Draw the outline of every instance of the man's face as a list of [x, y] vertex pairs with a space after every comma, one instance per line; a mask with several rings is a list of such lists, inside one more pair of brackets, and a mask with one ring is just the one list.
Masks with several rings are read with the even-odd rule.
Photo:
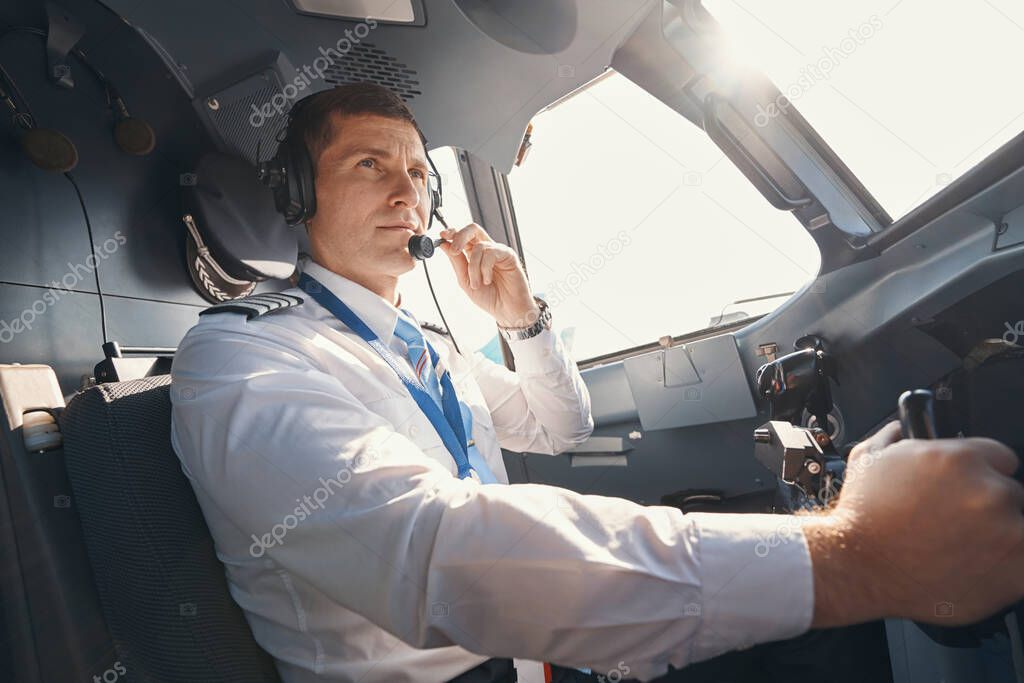
[[407, 121], [374, 115], [334, 116], [332, 140], [315, 161], [317, 210], [309, 226], [314, 259], [329, 269], [372, 289], [380, 282], [394, 279], [413, 268], [415, 261], [406, 248], [411, 235], [425, 232], [429, 216], [428, 166], [420, 137], [414, 126]]

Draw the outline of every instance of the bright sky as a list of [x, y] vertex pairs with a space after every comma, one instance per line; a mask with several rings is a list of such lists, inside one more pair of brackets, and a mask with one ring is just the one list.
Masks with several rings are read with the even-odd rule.
[[739, 60], [764, 71], [825, 139], [895, 219], [901, 217], [1024, 129], [1024, 93], [1019, 72], [1024, 62], [1024, 4], [1019, 0], [976, 0], [972, 2], [921, 0], [860, 0], [848, 3], [792, 0], [767, 4], [753, 0], [705, 0], [703, 4], [724, 26]]
[[[732, 305], [738, 299], [795, 291], [815, 276], [821, 260], [811, 237], [790, 214], [773, 209], [700, 130], [617, 73], [534, 119], [533, 148], [524, 165], [509, 176], [531, 284], [549, 303], [577, 361], [705, 327], [719, 315], [764, 313], [785, 301]], [[705, 4], [734, 38], [732, 52], [739, 63], [759, 67], [772, 79], [896, 220], [1024, 129], [1024, 92], [1015, 73], [1024, 61], [1024, 6], [1017, 0], [985, 0], [970, 4], [901, 0], [824, 3], [799, 0], [768, 4], [753, 1], [705, 0]], [[442, 255], [430, 262], [445, 312], [461, 345], [476, 350], [494, 339], [494, 325], [462, 297]], [[465, 225], [470, 219], [452, 151], [440, 150], [432, 154], [446, 180], [446, 212], [453, 224]], [[428, 320], [438, 319], [418, 271], [402, 290], [411, 307]]]
[[573, 356], [578, 360], [706, 327], [719, 314], [765, 312], [785, 299], [755, 306], [728, 306], [737, 299], [794, 291], [815, 276], [821, 260], [811, 237], [790, 214], [773, 209], [701, 130], [617, 73], [534, 120], [533, 148], [523, 166], [512, 171], [510, 183], [527, 264], [534, 288], [552, 300], [555, 318], [573, 331]]

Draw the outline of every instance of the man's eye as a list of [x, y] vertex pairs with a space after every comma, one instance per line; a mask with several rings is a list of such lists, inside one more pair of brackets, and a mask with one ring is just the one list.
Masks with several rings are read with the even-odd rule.
[[363, 166], [367, 168], [373, 168], [375, 163], [373, 159], [366, 158], [358, 162], [358, 165]]
[[425, 178], [425, 174], [421, 170], [417, 169], [412, 169], [410, 172], [414, 178], [421, 179]]

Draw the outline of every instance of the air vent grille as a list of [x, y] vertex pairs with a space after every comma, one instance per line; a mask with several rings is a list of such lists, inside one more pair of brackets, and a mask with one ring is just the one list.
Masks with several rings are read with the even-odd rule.
[[346, 53], [344, 59], [329, 66], [324, 72], [324, 81], [336, 85], [342, 85], [367, 81], [373, 82], [388, 88], [400, 96], [404, 101], [410, 101], [418, 95], [422, 94], [416, 71], [390, 55], [384, 50], [364, 41], [354, 45], [352, 49]]

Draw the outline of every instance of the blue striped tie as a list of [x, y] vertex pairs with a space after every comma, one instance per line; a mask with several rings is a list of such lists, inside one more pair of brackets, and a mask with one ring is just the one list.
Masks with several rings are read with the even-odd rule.
[[418, 325], [403, 315], [399, 315], [394, 334], [406, 343], [407, 349], [407, 354], [415, 375], [437, 404], [441, 407], [441, 388], [424, 339]]
[[[418, 325], [404, 312], [398, 318], [394, 334], [406, 344], [408, 358], [414, 373], [438, 406], [442, 406], [442, 396], [440, 384], [427, 344]], [[473, 436], [473, 420], [471, 410], [460, 400], [459, 405], [466, 434], [469, 441], [467, 452], [470, 463], [484, 484], [499, 483], [477, 448]]]

